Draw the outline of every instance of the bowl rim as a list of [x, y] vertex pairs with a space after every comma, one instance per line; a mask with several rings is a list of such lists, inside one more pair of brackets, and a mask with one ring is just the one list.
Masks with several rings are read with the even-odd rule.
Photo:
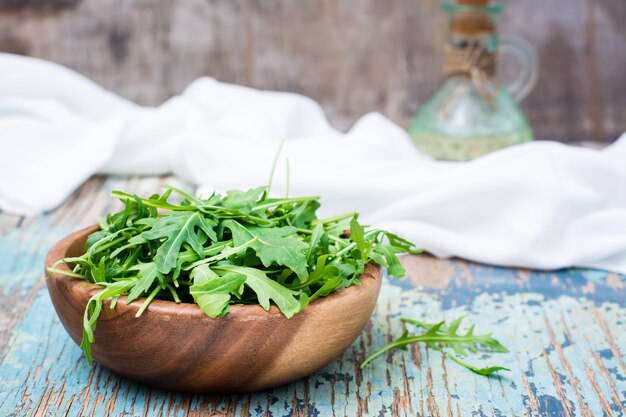
[[[63, 281], [74, 299], [77, 293], [89, 299], [103, 288], [83, 279], [69, 276], [56, 272], [47, 270], [56, 262], [67, 256], [67, 252], [76, 241], [101, 229], [96, 225], [92, 225], [77, 231], [63, 238], [53, 245], [47, 254], [45, 261], [45, 278], [48, 285], [53, 281], [55, 285]], [[235, 304], [230, 306], [230, 312], [221, 318], [212, 318], [206, 315], [196, 303], [183, 302], [179, 303], [167, 300], [153, 299], [143, 314], [152, 313], [205, 318], [209, 320], [217, 320], [229, 317], [244, 316], [250, 318], [267, 318], [271, 316], [280, 316], [286, 318], [277, 306], [272, 303], [269, 310], [265, 310], [260, 304]], [[326, 296], [318, 298], [292, 317], [296, 317], [301, 313], [314, 309], [326, 301], [333, 300], [338, 303], [344, 298], [351, 297], [355, 293], [373, 286], [379, 286], [382, 281], [381, 266], [368, 261], [362, 275], [358, 278], [361, 284], [341, 288]], [[137, 312], [146, 298], [141, 297], [128, 304], [126, 303], [127, 295], [121, 295], [115, 307], [125, 311]], [[61, 263], [56, 268], [72, 272], [66, 263]], [[107, 306], [111, 301], [110, 297], [103, 302]]]

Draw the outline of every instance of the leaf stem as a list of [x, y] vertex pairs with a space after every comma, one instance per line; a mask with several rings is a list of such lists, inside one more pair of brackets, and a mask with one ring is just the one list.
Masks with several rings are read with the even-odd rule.
[[282, 205], [297, 202], [317, 200], [321, 197], [317, 196], [306, 196], [308, 197], [288, 198], [280, 199], [276, 200], [263, 204], [258, 205], [254, 207], [251, 211], [253, 212], [265, 209], [270, 208], [277, 205]]
[[[194, 211], [198, 209], [197, 207], [193, 206], [185, 206], [175, 205], [165, 202], [159, 200], [158, 202], [150, 199], [140, 198], [140, 199], [145, 206], [157, 208], [166, 209], [174, 211]], [[112, 196], [122, 201], [131, 200], [135, 201], [135, 197], [129, 194], [118, 191], [113, 191]]]
[[86, 279], [84, 280], [88, 279], [85, 276], [78, 274], [74, 272], [62, 270], [57, 268], [50, 267], [46, 269], [48, 272], [57, 273], [68, 276], [77, 278]]
[[157, 287], [154, 288], [154, 289], [146, 299], [136, 314], [135, 317], [140, 317], [144, 311], [148, 306], [161, 289], [158, 285]]
[[225, 250], [219, 254], [202, 260], [197, 261], [188, 266], [182, 269], [187, 270], [192, 269], [197, 266], [208, 263], [216, 262], [220, 260], [225, 259], [246, 249], [259, 240], [259, 238], [255, 236], [255, 237], [251, 239], [245, 243], [236, 247], [231, 248]]
[[340, 221], [349, 218], [354, 217], [358, 214], [355, 212], [350, 212], [352, 213], [347, 213], [332, 217], [327, 218], [325, 219], [319, 220], [319, 223], [326, 224]]
[[197, 203], [199, 205], [203, 205], [204, 201], [180, 189], [165, 183], [164, 188], [169, 189], [183, 197], [187, 199], [188, 201]]
[[287, 159], [285, 160], [286, 164], [286, 179], [285, 194], [284, 199], [288, 198], [289, 193], [290, 179], [290, 170], [289, 159]]
[[411, 336], [396, 340], [390, 343], [382, 348], [377, 350], [367, 357], [359, 368], [363, 368], [367, 363], [371, 362], [374, 358], [387, 351], [394, 348], [400, 348], [412, 343], [423, 342], [428, 344], [443, 343], [463, 343], [461, 342], [472, 343], [476, 341], [476, 336], [458, 336], [454, 337], [441, 335], [442, 336], [420, 335], [418, 336]]
[[278, 160], [280, 156], [285, 140], [283, 139], [279, 144], [278, 148], [274, 156], [272, 164], [270, 173], [267, 184], [266, 189], [262, 198], [261, 201], [264, 201], [267, 196], [271, 190], [271, 188]]
[[[326, 235], [330, 238], [330, 239], [340, 243], [345, 244], [348, 242], [346, 239], [343, 239], [333, 235], [329, 234]], [[297, 232], [310, 235], [314, 232], [313, 231], [309, 229], [303, 229], [299, 228], [298, 227]]]

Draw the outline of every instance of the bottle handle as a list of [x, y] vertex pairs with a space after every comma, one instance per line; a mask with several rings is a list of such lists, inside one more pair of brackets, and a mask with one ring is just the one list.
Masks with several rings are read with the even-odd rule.
[[502, 35], [500, 39], [500, 52], [505, 54], [507, 53], [512, 55], [516, 58], [520, 65], [521, 69], [516, 79], [511, 83], [505, 87], [512, 96], [519, 102], [526, 98], [536, 85], [538, 74], [538, 59], [536, 51], [528, 42], [521, 38], [513, 35]]

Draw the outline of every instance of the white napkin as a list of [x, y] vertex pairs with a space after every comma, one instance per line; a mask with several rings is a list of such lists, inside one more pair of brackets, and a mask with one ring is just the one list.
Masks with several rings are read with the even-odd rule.
[[138, 174], [164, 174], [169, 172], [200, 186], [199, 192], [253, 187], [267, 183], [272, 161], [282, 141], [282, 148], [272, 188], [279, 195], [286, 188], [286, 159], [289, 163], [289, 195], [322, 195], [323, 216], [358, 210], [365, 222], [389, 229], [415, 241], [419, 246], [439, 256], [457, 256], [493, 264], [548, 269], [572, 266], [596, 267], [626, 273], [626, 135], [603, 151], [571, 147], [553, 142], [536, 142], [503, 150], [467, 163], [441, 163], [417, 152], [404, 131], [377, 113], [367, 114], [346, 134], [333, 130], [316, 102], [296, 94], [259, 91], [201, 77], [182, 93], [156, 108], [139, 107], [106, 91], [76, 73], [47, 61], [0, 53], [0, 209], [31, 216], [54, 208], [93, 173]]

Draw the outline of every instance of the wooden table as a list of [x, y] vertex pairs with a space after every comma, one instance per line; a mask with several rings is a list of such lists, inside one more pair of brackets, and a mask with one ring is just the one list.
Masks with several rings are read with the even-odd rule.
[[[0, 214], [0, 416], [8, 416], [316, 416], [529, 416], [533, 415], [574, 416], [626, 416], [626, 278], [610, 272], [574, 269], [546, 272], [493, 267], [460, 260], [439, 260], [426, 256], [404, 258], [410, 277], [384, 282], [378, 306], [365, 331], [342, 356], [307, 379], [265, 392], [228, 396], [202, 396], [160, 391], [121, 378], [102, 367], [88, 365], [79, 348], [71, 341], [56, 316], [47, 293], [43, 275], [43, 258], [52, 244], [74, 230], [94, 222], [96, 217], [115, 207], [108, 193], [119, 188], [147, 195], [157, 190], [162, 180], [155, 178], [134, 179], [96, 178], [89, 181], [61, 207], [50, 214], [30, 219]], [[476, 324], [479, 332], [493, 332], [512, 352], [490, 356], [481, 362], [503, 364], [512, 369], [492, 378], [480, 377], [462, 368], [438, 352], [419, 345], [381, 357], [361, 372], [357, 367], [365, 355], [402, 333], [401, 316], [431, 321], [453, 318], [460, 314], [469, 314], [467, 321]]]

